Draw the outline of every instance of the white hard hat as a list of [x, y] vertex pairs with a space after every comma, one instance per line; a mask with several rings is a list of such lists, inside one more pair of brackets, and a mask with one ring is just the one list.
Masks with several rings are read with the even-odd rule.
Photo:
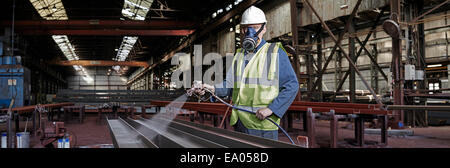
[[258, 24], [267, 23], [266, 17], [263, 11], [260, 9], [254, 6], [252, 6], [245, 10], [242, 16], [241, 23], [239, 23], [243, 25], [254, 24]]

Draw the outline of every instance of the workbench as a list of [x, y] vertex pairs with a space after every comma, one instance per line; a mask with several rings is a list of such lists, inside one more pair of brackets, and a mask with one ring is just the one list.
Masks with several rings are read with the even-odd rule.
[[[33, 132], [37, 130], [36, 126], [37, 128], [36, 122], [38, 122], [40, 121], [40, 117], [38, 117], [36, 109], [37, 106], [35, 105], [31, 105], [33, 106], [28, 106], [12, 108], [11, 110], [12, 114], [12, 119], [10, 119], [15, 121], [15, 127], [16, 133], [19, 129], [19, 119], [21, 115], [32, 115]], [[55, 104], [47, 104], [39, 105], [43, 108], [47, 110], [46, 111], [50, 112], [54, 110], [60, 110], [62, 107], [67, 106], [72, 106], [75, 104], [73, 103], [59, 103]], [[7, 113], [8, 111], [8, 109], [0, 109], [0, 113]]]

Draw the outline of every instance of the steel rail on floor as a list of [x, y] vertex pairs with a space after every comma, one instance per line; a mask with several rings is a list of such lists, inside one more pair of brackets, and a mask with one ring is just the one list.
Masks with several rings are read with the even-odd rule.
[[122, 119], [108, 119], [108, 125], [110, 130], [113, 143], [116, 148], [299, 148], [299, 146], [283, 142], [266, 139], [237, 132], [207, 126], [177, 119], [171, 120], [170, 117], [154, 117], [150, 119], [138, 118], [136, 121], [130, 118]]

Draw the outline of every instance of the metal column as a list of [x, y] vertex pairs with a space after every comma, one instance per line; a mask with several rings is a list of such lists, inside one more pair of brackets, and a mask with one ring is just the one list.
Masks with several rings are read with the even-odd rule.
[[[300, 74], [300, 61], [298, 53], [298, 47], [297, 47], [299, 43], [298, 23], [300, 22], [298, 19], [299, 11], [301, 11], [302, 5], [296, 0], [290, 0], [291, 18], [292, 38], [292, 46], [294, 47], [296, 55], [293, 55], [293, 67], [296, 74], [299, 82], [301, 81]], [[296, 99], [298, 101], [302, 100], [301, 99], [301, 90], [299, 89]]]
[[315, 115], [312, 110], [312, 108], [308, 108], [307, 113], [306, 111], [307, 120], [306, 118], [307, 126], [307, 134], [309, 141], [307, 142], [309, 142], [308, 146], [311, 148], [314, 148], [315, 146]]
[[[398, 37], [393, 37], [392, 40], [392, 61], [393, 83], [393, 91], [394, 105], [403, 105], [404, 101], [403, 84], [404, 83], [403, 78], [402, 67], [403, 69], [402, 58], [402, 52], [400, 34], [402, 32], [398, 32], [397, 31]], [[391, 0], [391, 14], [390, 18], [396, 23], [399, 24], [400, 18], [401, 18], [400, 5], [400, 0]], [[403, 122], [404, 118], [403, 117], [403, 110], [394, 110], [394, 114], [395, 124], [399, 124], [399, 122]], [[394, 129], [397, 126], [399, 125], [394, 125]]]
[[[319, 25], [317, 28], [316, 36], [317, 50], [317, 68], [319, 72], [322, 72], [322, 26]], [[319, 74], [319, 76], [317, 76], [317, 78], [316, 82], [318, 87], [317, 86], [318, 96], [318, 101], [321, 102], [323, 101], [323, 89], [322, 82], [323, 74]]]
[[[314, 59], [312, 54], [311, 53], [307, 53], [306, 58], [306, 62], [308, 78], [307, 89], [308, 87], [308, 98], [310, 101], [313, 96], [314, 87], [313, 89], [313, 87], [315, 78], [314, 73], [314, 68], [313, 63], [314, 65]], [[312, 33], [308, 32], [306, 34], [306, 44], [310, 44], [312, 40], [311, 38], [311, 34]], [[308, 50], [311, 51], [312, 49], [312, 47], [308, 47], [307, 51]]]
[[338, 90], [337, 89], [339, 84], [338, 84], [341, 80], [345, 80], [343, 79], [342, 66], [342, 55], [340, 51], [338, 50], [336, 55], [335, 58], [335, 89], [337, 93]]
[[[378, 75], [378, 71], [375, 66], [376, 63], [373, 63], [372, 61], [371, 72], [371, 86], [377, 94], [378, 92], [379, 94]], [[376, 44], [371, 44], [372, 48], [372, 55], [374, 60], [377, 60], [378, 55], [377, 46]]]
[[[422, 23], [417, 25], [417, 30], [418, 31], [414, 32], [417, 39], [415, 39], [416, 54], [415, 55], [417, 56], [416, 61], [416, 70], [420, 70], [424, 71], [425, 67], [426, 67], [425, 56], [425, 43], [424, 24]], [[428, 126], [427, 113], [427, 111], [423, 110], [419, 110], [415, 112], [417, 116], [415, 117], [419, 119], [419, 120], [416, 124], [419, 126], [424, 126], [424, 127]], [[416, 16], [418, 15], [422, 15], [423, 13], [423, 1], [413, 1], [415, 2], [414, 6], [415, 10], [414, 11]], [[416, 81], [417, 90], [418, 89], [426, 89], [426, 84], [427, 82], [426, 75], [423, 76], [424, 80]], [[419, 105], [425, 105], [425, 100], [427, 99], [421, 99]]]
[[[357, 37], [355, 37], [351, 34], [356, 32], [355, 29], [353, 20], [351, 20], [351, 24], [349, 26], [349, 47], [348, 49], [349, 55], [352, 61], [356, 64], [357, 58], [356, 60], [355, 38]], [[356, 92], [356, 79], [355, 68], [351, 66], [350, 66], [349, 67], [350, 73], [349, 80], [350, 102], [353, 103], [357, 102], [356, 101], [355, 90]], [[350, 62], [349, 64], [350, 65]]]

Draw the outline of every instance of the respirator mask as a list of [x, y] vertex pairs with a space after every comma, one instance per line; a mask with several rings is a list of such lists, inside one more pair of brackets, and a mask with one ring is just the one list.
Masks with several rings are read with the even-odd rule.
[[259, 30], [257, 31], [253, 28], [252, 27], [248, 27], [242, 44], [243, 44], [242, 46], [244, 50], [249, 51], [251, 52], [255, 50], [257, 46], [258, 40], [260, 40], [258, 36], [264, 28], [265, 24], [264, 22], [263, 24]]

